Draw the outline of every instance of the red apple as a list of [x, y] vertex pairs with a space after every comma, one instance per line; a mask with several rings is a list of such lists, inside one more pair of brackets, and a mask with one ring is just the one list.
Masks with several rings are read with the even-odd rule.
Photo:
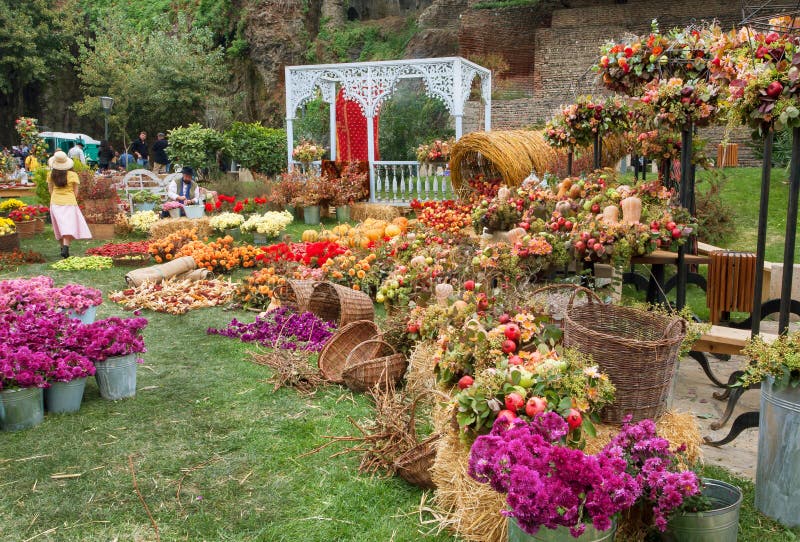
[[411, 334], [414, 334], [419, 332], [420, 328], [419, 324], [415, 322], [410, 322], [407, 326], [407, 332]]
[[581, 232], [580, 237], [581, 240], [585, 242], [589, 240], [588, 239], [592, 236], [587, 232]]
[[510, 340], [515, 341], [519, 340], [521, 333], [519, 328], [516, 324], [512, 323], [507, 325], [504, 331], [505, 337]]
[[767, 95], [772, 98], [777, 98], [782, 93], [783, 89], [783, 85], [778, 81], [772, 81], [768, 86], [766, 90]]
[[577, 251], [581, 253], [585, 251], [586, 250], [586, 246], [585, 242], [581, 241], [577, 241], [574, 245], [574, 246]]
[[671, 231], [671, 230], [675, 229], [677, 225], [676, 224], [674, 221], [668, 221], [666, 225], [667, 229]]
[[574, 409], [570, 409], [566, 417], [566, 420], [571, 430], [573, 430], [581, 426], [582, 422], [582, 418], [581, 414], [578, 410]]
[[527, 230], [525, 231], [529, 230], [530, 226], [529, 222], [523, 221], [524, 222], [520, 222], [519, 225], [522, 229]]
[[590, 249], [592, 249], [596, 243], [597, 241], [593, 238], [589, 238], [586, 243], [587, 247]]
[[511, 355], [513, 356], [510, 356], [508, 361], [509, 365], [518, 366], [522, 365], [523, 363], [522, 359], [520, 356], [516, 355]]
[[651, 229], [652, 230], [656, 231], [660, 229], [660, 225], [659, 221], [653, 220], [650, 225]]
[[512, 353], [516, 351], [517, 347], [516, 343], [512, 340], [508, 339], [504, 341], [503, 342], [501, 348], [504, 353], [508, 354]]
[[475, 288], [475, 284], [474, 280], [468, 280], [464, 282], [464, 288], [468, 291], [473, 291]]
[[518, 417], [517, 416], [516, 413], [510, 410], [501, 410], [497, 416], [497, 420], [504, 420], [509, 423]]
[[571, 221], [567, 220], [568, 221], [565, 221], [563, 225], [566, 231], [571, 231], [573, 228], [573, 224]]
[[467, 375], [464, 376], [460, 378], [458, 382], [458, 388], [461, 390], [468, 388], [473, 385], [474, 381], [474, 377]]
[[505, 405], [506, 409], [512, 412], [516, 413], [525, 403], [524, 399], [519, 393], [513, 392], [505, 396]]
[[500, 324], [504, 324], [508, 323], [511, 319], [509, 315], [506, 313], [502, 313], [498, 318]]
[[537, 415], [544, 413], [547, 409], [547, 401], [540, 397], [531, 397], [527, 402], [525, 407], [525, 411], [526, 415], [532, 418]]
[[672, 229], [671, 234], [673, 239], [678, 239], [682, 236], [682, 232], [681, 229], [676, 227], [677, 228]]
[[598, 204], [593, 204], [591, 207], [591, 212], [594, 214], [598, 214], [600, 211], [600, 205]]

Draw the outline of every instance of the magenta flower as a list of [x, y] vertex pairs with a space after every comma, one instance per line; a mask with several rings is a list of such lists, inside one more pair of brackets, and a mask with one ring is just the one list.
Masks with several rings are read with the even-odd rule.
[[238, 338], [244, 342], [257, 342], [264, 346], [292, 350], [320, 351], [334, 332], [336, 326], [332, 323], [323, 321], [313, 314], [308, 312], [298, 314], [285, 307], [281, 307], [268, 312], [265, 316], [258, 316], [254, 322], [249, 324], [240, 322], [234, 318], [224, 329], [209, 328], [207, 333], [220, 335], [233, 338]]

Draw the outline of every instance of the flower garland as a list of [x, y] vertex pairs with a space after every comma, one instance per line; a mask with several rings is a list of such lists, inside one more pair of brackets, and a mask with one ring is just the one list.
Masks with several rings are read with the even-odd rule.
[[593, 143], [596, 135], [614, 134], [623, 132], [629, 128], [631, 115], [628, 107], [620, 97], [612, 97], [602, 100], [594, 99], [590, 96], [579, 96], [575, 103], [564, 107], [545, 128], [544, 133], [545, 141], [552, 146], [557, 148], [566, 147], [586, 147]]
[[451, 138], [446, 140], [437, 139], [427, 144], [424, 143], [418, 146], [416, 150], [416, 154], [418, 162], [425, 163], [440, 161], [449, 162], [451, 149], [455, 143], [455, 138]]
[[654, 113], [654, 124], [661, 129], [680, 129], [687, 125], [705, 126], [711, 123], [719, 112], [718, 101], [720, 90], [717, 85], [700, 80], [684, 80], [675, 76], [667, 80], [654, 80], [643, 87], [644, 94], [640, 99], [642, 103], [650, 106]]
[[318, 160], [325, 154], [325, 148], [321, 145], [309, 140], [302, 140], [293, 150], [292, 154], [293, 158], [301, 162], [308, 163]]

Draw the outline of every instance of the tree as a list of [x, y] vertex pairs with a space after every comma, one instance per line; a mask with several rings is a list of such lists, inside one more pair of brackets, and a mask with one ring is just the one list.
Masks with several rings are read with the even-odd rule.
[[207, 99], [220, 92], [227, 75], [225, 68], [223, 48], [213, 46], [211, 33], [205, 28], [190, 28], [185, 18], [180, 17], [174, 27], [163, 26], [150, 32], [137, 29], [120, 16], [110, 13], [98, 30], [96, 37], [81, 47], [77, 69], [82, 88], [86, 97], [74, 106], [81, 116], [101, 116], [102, 112], [98, 97], [106, 94], [115, 100], [109, 119], [112, 130], [126, 134], [129, 139], [142, 129], [153, 133], [204, 119]]

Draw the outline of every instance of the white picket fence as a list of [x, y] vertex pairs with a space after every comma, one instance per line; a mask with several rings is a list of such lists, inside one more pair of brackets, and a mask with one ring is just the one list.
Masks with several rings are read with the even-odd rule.
[[449, 174], [442, 166], [420, 164], [415, 161], [376, 161], [372, 163], [374, 183], [372, 188], [371, 201], [393, 205], [406, 205], [415, 198], [421, 201], [451, 199], [453, 195]]

